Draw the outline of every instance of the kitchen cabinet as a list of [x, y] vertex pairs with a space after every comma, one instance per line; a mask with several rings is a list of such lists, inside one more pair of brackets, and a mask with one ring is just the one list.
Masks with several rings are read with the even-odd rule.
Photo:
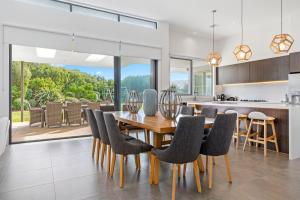
[[293, 73], [300, 73], [300, 52], [295, 52], [297, 53], [291, 53], [290, 56], [290, 72]]
[[[288, 80], [288, 75], [290, 71], [290, 60], [289, 56], [283, 56], [279, 57], [261, 60], [244, 63], [240, 63], [233, 65], [225, 66], [217, 68], [217, 85], [227, 84], [242, 83], [265, 82], [271, 81]], [[300, 63], [300, 58], [299, 61]]]

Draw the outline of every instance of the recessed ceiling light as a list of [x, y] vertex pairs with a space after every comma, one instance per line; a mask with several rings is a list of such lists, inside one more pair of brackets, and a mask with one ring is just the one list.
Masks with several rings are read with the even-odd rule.
[[56, 50], [54, 49], [38, 48], [36, 48], [36, 53], [38, 57], [45, 58], [54, 58], [56, 54]]
[[105, 58], [107, 56], [105, 55], [91, 54], [86, 58], [86, 61], [91, 62], [98, 62]]

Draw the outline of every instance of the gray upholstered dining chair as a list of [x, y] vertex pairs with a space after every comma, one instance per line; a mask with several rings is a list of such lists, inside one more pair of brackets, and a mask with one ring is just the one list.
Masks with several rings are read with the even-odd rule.
[[169, 147], [165, 149], [152, 149], [151, 159], [150, 176], [149, 180], [150, 184], [158, 184], [159, 176], [159, 161], [162, 161], [173, 164], [172, 171], [173, 176], [172, 179], [172, 199], [175, 199], [176, 187], [176, 173], [178, 165], [193, 162], [194, 173], [198, 192], [201, 192], [201, 185], [199, 175], [199, 170], [197, 160], [201, 146], [204, 136], [204, 130], [205, 116], [185, 116], [180, 118], [176, 129], [174, 137]]
[[203, 109], [202, 107], [201, 115], [203, 115], [207, 118], [215, 118], [217, 115], [218, 110], [219, 109], [215, 108], [204, 107]]
[[184, 105], [182, 106], [181, 106], [180, 110], [180, 114], [183, 115], [188, 115], [193, 116], [194, 114], [194, 107]]
[[111, 113], [105, 113], [104, 116], [106, 126], [113, 153], [111, 166], [110, 175], [113, 176], [116, 157], [116, 154], [120, 155], [120, 187], [123, 188], [124, 184], [124, 157], [128, 155], [135, 155], [135, 160], [137, 165], [137, 169], [140, 170], [141, 169], [140, 160], [140, 156], [139, 158], [140, 153], [150, 152], [152, 148], [152, 146], [139, 140], [134, 138], [134, 139], [127, 140], [121, 133], [116, 121], [114, 117]]
[[228, 182], [232, 182], [230, 167], [230, 162], [228, 157], [228, 153], [230, 146], [232, 138], [236, 123], [237, 115], [236, 113], [233, 113], [229, 114], [219, 114], [215, 119], [214, 124], [207, 137], [205, 142], [202, 145], [200, 150], [200, 154], [208, 156], [208, 162], [209, 160], [208, 169], [208, 176], [209, 188], [212, 188], [212, 183], [213, 163], [213, 157], [220, 156], [224, 156], [225, 161], [226, 165], [227, 174], [228, 178]]
[[[96, 110], [95, 112], [95, 116], [97, 124], [97, 125], [101, 139], [101, 144], [102, 148], [101, 155], [101, 166], [103, 169], [104, 163], [104, 157], [107, 152], [107, 170], [108, 174], [110, 172], [111, 160], [111, 146], [110, 141], [107, 130], [103, 114], [103, 111], [99, 110]], [[125, 140], [129, 140], [134, 139], [134, 138], [124, 134], [121, 134], [121, 135]]]
[[93, 138], [92, 149], [92, 157], [94, 157], [95, 151], [96, 149], [96, 159], [97, 165], [99, 161], [99, 157], [101, 145], [101, 140], [97, 124], [96, 119], [94, 115], [94, 114], [93, 110], [88, 108], [89, 109], [85, 109], [85, 112], [88, 119], [88, 122], [90, 126], [92, 133]]

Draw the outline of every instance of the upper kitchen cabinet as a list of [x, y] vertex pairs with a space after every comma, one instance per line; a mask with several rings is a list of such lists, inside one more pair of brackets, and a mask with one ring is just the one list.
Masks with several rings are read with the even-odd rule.
[[291, 53], [290, 56], [290, 72], [293, 73], [299, 73], [300, 71], [300, 52], [296, 52], [298, 53]]
[[235, 83], [238, 81], [237, 76], [238, 73], [237, 68], [235, 65], [228, 65], [230, 66], [225, 66], [217, 68], [217, 84], [219, 85]]

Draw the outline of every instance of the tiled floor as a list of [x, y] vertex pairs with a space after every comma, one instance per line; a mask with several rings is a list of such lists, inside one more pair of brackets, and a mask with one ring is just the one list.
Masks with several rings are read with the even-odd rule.
[[[49, 200], [55, 199], [60, 200], [87, 199], [91, 200], [102, 199], [118, 200], [123, 199], [129, 200], [136, 199], [150, 200], [171, 199], [171, 166], [165, 163], [161, 164], [160, 182], [158, 186], [150, 186], [148, 183], [149, 165], [146, 154], [142, 156], [142, 172], [136, 172], [133, 157], [129, 157], [125, 169], [125, 189], [119, 189], [118, 162], [116, 164], [115, 175], [112, 179], [106, 176], [106, 169], [98, 168], [91, 157], [91, 138], [77, 139], [16, 145], [10, 146], [0, 160], [0, 200], [7, 200]], [[231, 148], [230, 153], [232, 168], [233, 184], [226, 183], [226, 174], [223, 157], [217, 158], [214, 168], [214, 184], [212, 189], [208, 190], [207, 174], [201, 174], [202, 193], [197, 193], [193, 175], [192, 166], [188, 165], [187, 177], [178, 179], [177, 199], [235, 200], [275, 200], [290, 199], [295, 200], [300, 198], [300, 160], [288, 161], [287, 155], [280, 155], [270, 152], [268, 158], [264, 158], [261, 151], [251, 150], [244, 151]]]

